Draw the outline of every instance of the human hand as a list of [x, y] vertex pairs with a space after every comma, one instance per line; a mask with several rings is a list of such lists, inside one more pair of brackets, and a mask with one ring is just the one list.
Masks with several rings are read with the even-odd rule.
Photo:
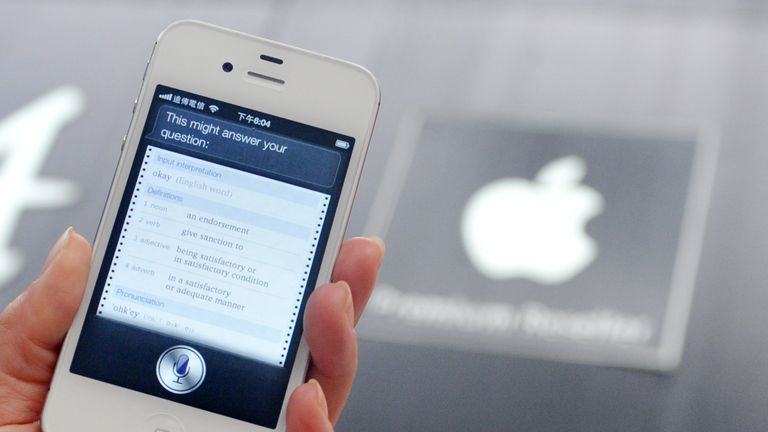
[[[61, 237], [51, 251], [38, 278], [0, 314], [0, 432], [40, 432], [40, 417], [62, 342], [81, 302], [89, 273], [91, 252], [88, 242], [70, 228]], [[311, 362], [308, 374], [309, 381], [295, 389], [289, 400], [287, 418], [289, 432], [331, 431], [349, 395], [357, 366], [357, 342], [354, 327], [371, 294], [384, 251], [383, 244], [379, 239], [354, 238], [343, 243], [333, 273], [333, 283], [318, 287], [310, 297], [305, 315], [305, 332], [311, 355]]]

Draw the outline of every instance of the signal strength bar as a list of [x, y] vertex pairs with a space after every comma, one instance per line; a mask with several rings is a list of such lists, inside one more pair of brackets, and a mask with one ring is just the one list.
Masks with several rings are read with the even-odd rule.
[[169, 101], [172, 101], [173, 97], [173, 95], [172, 93], [168, 93], [166, 94], [160, 94], [159, 97], [161, 99]]

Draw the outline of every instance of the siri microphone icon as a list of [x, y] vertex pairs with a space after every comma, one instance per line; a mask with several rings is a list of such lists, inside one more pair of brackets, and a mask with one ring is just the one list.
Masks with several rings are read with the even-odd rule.
[[189, 358], [186, 354], [182, 354], [174, 363], [173, 369], [173, 373], [176, 377], [175, 383], [182, 384], [179, 379], [186, 377], [190, 371]]
[[201, 385], [205, 377], [207, 368], [202, 356], [198, 351], [191, 347], [182, 345], [178, 345], [169, 348], [160, 355], [156, 367], [156, 371], [157, 377], [161, 385], [168, 391], [177, 394], [185, 394], [195, 390]]

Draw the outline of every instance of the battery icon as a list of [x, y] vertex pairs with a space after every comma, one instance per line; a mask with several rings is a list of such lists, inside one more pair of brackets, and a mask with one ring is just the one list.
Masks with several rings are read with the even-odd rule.
[[338, 139], [337, 138], [335, 145], [338, 148], [345, 149], [345, 150], [350, 148], [350, 143], [346, 141]]

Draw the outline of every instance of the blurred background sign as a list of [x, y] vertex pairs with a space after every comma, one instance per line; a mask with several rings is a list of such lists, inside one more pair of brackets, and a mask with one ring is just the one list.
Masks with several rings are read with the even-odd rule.
[[[422, 117], [404, 120], [405, 129], [392, 151], [371, 216], [367, 230], [385, 234], [391, 254], [373, 297], [360, 334], [380, 340], [534, 356], [590, 363], [660, 369], [673, 369], [680, 359], [714, 169], [716, 144], [712, 134], [676, 131], [661, 126], [619, 130], [591, 131], [575, 124], [525, 123], [450, 116]], [[416, 123], [417, 135], [410, 137]]]
[[[362, 322], [359, 375], [338, 430], [508, 431], [762, 431], [768, 429], [768, 318], [768, 265], [768, 169], [768, 121], [768, 10], [763, 2], [746, 0], [484, 1], [221, 1], [217, 2], [82, 0], [76, 2], [0, 0], [0, 250], [3, 256], [0, 304], [6, 304], [34, 279], [52, 243], [69, 224], [93, 239], [147, 58], [157, 34], [172, 21], [183, 18], [201, 19], [364, 64], [381, 80], [382, 108], [348, 234], [384, 234], [390, 242], [379, 293], [386, 295], [441, 295], [473, 302], [536, 303], [552, 309], [592, 311], [601, 306], [643, 319], [632, 340], [643, 341], [651, 328], [649, 347], [656, 351], [663, 324], [659, 314], [676, 290], [672, 274], [679, 268], [678, 250], [695, 250], [695, 242], [685, 242], [684, 201], [698, 190], [695, 172], [700, 126], [720, 126], [720, 146], [708, 215], [698, 238], [702, 245], [697, 273], [681, 272], [695, 284], [681, 363], [672, 374], [541, 360], [529, 356], [630, 365], [616, 358], [599, 360], [591, 344], [536, 338], [526, 348], [521, 338], [457, 336], [453, 342], [446, 331], [424, 327], [408, 332], [410, 324], [381, 314], [386, 302], [377, 297]], [[530, 264], [512, 269], [472, 254], [462, 235], [462, 220], [474, 220], [465, 203], [492, 200], [494, 185], [509, 184], [516, 196], [526, 196], [524, 184], [562, 184], [581, 192], [571, 205], [584, 216], [571, 240], [581, 257], [559, 271], [537, 272]], [[19, 143], [18, 119], [39, 108], [49, 109]], [[405, 144], [414, 144], [409, 166], [397, 166], [390, 156]], [[463, 141], [485, 153], [448, 154]], [[469, 221], [470, 240], [489, 235]], [[670, 137], [666, 125], [689, 125]], [[67, 88], [63, 105], [49, 102]], [[605, 357], [623, 347], [600, 347]], [[685, 307], [671, 317], [685, 323]], [[395, 196], [387, 209], [378, 197]], [[644, 165], [632, 164], [631, 157], [646, 157]], [[403, 182], [402, 193], [385, 189]], [[623, 189], [636, 199], [617, 199]], [[409, 229], [426, 228], [408, 240]], [[441, 160], [454, 170], [440, 171]], [[640, 134], [631, 125], [644, 125]]]

